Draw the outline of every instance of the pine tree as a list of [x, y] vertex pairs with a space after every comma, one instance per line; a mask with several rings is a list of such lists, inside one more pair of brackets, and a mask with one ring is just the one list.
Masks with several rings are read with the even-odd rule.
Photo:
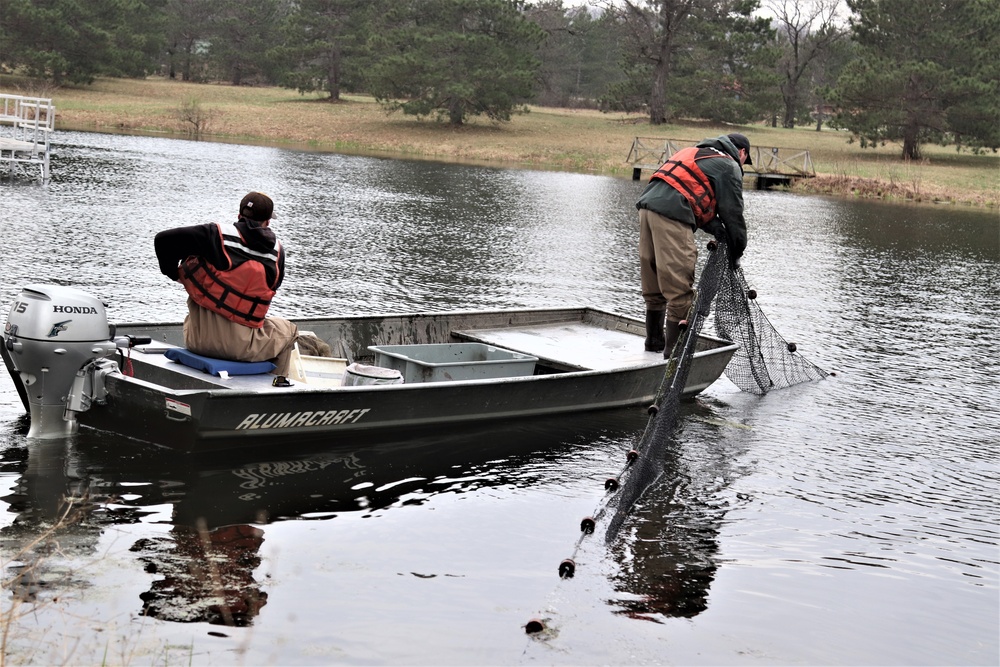
[[994, 0], [938, 0], [931, 2], [904, 0], [848, 0], [848, 5], [855, 14], [851, 21], [854, 38], [860, 46], [859, 57], [848, 65], [838, 80], [831, 100], [839, 108], [834, 123], [851, 131], [865, 146], [901, 141], [903, 159], [920, 159], [920, 145], [931, 142], [969, 146], [976, 150], [1000, 147], [1000, 19], [1000, 4]]
[[370, 44], [378, 56], [367, 77], [369, 89], [389, 111], [400, 110], [407, 114], [422, 116], [436, 115], [454, 125], [462, 125], [469, 116], [484, 115], [493, 120], [506, 121], [533, 95], [539, 64], [535, 53], [544, 36], [540, 27], [524, 18], [522, 3], [516, 0], [401, 0], [386, 18], [386, 26]]
[[301, 0], [295, 4], [282, 33], [284, 38], [283, 45], [271, 52], [285, 67], [284, 84], [301, 92], [324, 90], [328, 92], [330, 102], [339, 100], [343, 87], [356, 88], [360, 80], [370, 17], [374, 12], [381, 11], [383, 3], [374, 3], [369, 0]]
[[90, 0], [83, 2], [72, 0], [4, 0], [0, 6], [0, 61], [6, 68], [56, 83], [90, 83], [98, 75], [125, 76], [141, 76], [153, 70], [162, 39], [162, 9], [158, 0]]

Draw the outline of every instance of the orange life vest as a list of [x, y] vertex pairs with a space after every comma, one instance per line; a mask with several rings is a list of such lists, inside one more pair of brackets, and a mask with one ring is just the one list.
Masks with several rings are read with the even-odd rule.
[[280, 242], [276, 242], [273, 251], [262, 252], [251, 249], [247, 246], [235, 225], [219, 225], [223, 252], [230, 261], [230, 269], [221, 271], [204, 258], [197, 256], [188, 257], [181, 265], [180, 280], [191, 298], [199, 305], [237, 323], [253, 328], [260, 328], [276, 290], [267, 281], [268, 268], [274, 277], [274, 285], [279, 281], [278, 259], [281, 251]]
[[702, 227], [715, 217], [716, 209], [716, 198], [710, 181], [697, 164], [699, 160], [714, 158], [734, 159], [727, 154], [716, 149], [705, 147], [701, 148], [692, 147], [678, 150], [650, 177], [663, 180], [684, 196], [691, 206], [698, 227]]

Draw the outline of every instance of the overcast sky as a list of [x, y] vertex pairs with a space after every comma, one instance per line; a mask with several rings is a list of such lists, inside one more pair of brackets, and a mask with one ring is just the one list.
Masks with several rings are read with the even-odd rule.
[[[562, 0], [564, 7], [591, 6], [597, 6], [599, 0]], [[762, 16], [773, 17], [774, 13], [767, 8], [762, 6], [755, 13], [755, 15]], [[765, 4], [763, 1], [761, 4]]]

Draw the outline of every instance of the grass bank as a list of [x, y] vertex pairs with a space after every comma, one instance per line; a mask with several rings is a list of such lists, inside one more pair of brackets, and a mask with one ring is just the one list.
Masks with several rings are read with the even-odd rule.
[[1000, 207], [1000, 156], [957, 153], [953, 147], [925, 146], [923, 161], [906, 163], [899, 160], [900, 147], [892, 145], [867, 150], [849, 142], [846, 132], [774, 128], [758, 125], [738, 127], [691, 123], [652, 127], [639, 115], [536, 107], [503, 125], [476, 118], [460, 129], [399, 114], [387, 115], [371, 97], [348, 95], [338, 104], [286, 89], [186, 83], [159, 79], [138, 80], [100, 79], [90, 86], [39, 90], [10, 78], [0, 78], [0, 91], [52, 97], [57, 108], [57, 128], [105, 131], [148, 132], [185, 137], [198, 129], [204, 139], [283, 145], [293, 148], [361, 154], [379, 154], [450, 161], [565, 170], [631, 177], [631, 167], [625, 161], [634, 136], [695, 140], [739, 129], [757, 145], [809, 150], [818, 177], [800, 180], [792, 187], [794, 191], [921, 202], [942, 202], [983, 207]]

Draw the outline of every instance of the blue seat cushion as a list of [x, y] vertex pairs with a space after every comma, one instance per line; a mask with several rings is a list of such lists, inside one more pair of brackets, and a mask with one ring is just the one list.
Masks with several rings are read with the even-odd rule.
[[170, 348], [163, 354], [166, 358], [180, 363], [186, 366], [218, 376], [222, 370], [231, 375], [252, 375], [269, 373], [275, 369], [275, 364], [269, 361], [253, 362], [244, 362], [227, 360], [208, 357], [196, 354], [184, 348]]

